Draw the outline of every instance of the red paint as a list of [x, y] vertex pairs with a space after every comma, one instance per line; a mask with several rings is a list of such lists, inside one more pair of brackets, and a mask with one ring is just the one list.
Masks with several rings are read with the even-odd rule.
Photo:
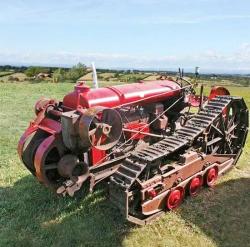
[[176, 188], [170, 192], [169, 197], [168, 195], [166, 205], [169, 210], [172, 210], [178, 207], [182, 202], [184, 198], [184, 191], [183, 187], [178, 187]]
[[104, 150], [100, 150], [93, 147], [91, 149], [91, 164], [93, 165], [97, 165], [100, 161], [104, 162], [105, 161], [104, 159], [106, 155], [106, 152]]
[[196, 196], [200, 190], [202, 186], [203, 182], [202, 177], [200, 176], [196, 176], [198, 177], [193, 178], [190, 183], [189, 186], [189, 194], [192, 196]]
[[22, 158], [23, 148], [25, 143], [29, 137], [37, 131], [38, 127], [37, 125], [33, 126], [29, 126], [21, 137], [18, 144], [18, 149], [17, 147], [18, 154], [21, 160]]
[[[147, 123], [141, 122], [137, 123], [139, 122], [133, 122], [126, 124], [124, 127], [124, 128], [133, 130], [137, 131], [141, 131], [147, 133], [149, 133], [149, 125]], [[142, 139], [147, 135], [139, 133], [125, 132], [125, 135], [127, 139], [136, 140]]]
[[[225, 88], [221, 86], [216, 86], [212, 87], [212, 88], [210, 92], [210, 94], [208, 98], [210, 100], [214, 98], [218, 95], [218, 96], [221, 95], [230, 95], [230, 92]], [[227, 113], [227, 108], [225, 108], [222, 112], [223, 117], [225, 118]]]
[[230, 92], [225, 88], [221, 86], [214, 86], [213, 88], [212, 86], [212, 90], [211, 88], [210, 94], [208, 98], [210, 100], [214, 98], [218, 95], [230, 95]]
[[[200, 102], [201, 98], [199, 95], [189, 95], [188, 100], [189, 104], [194, 107], [198, 107], [200, 106]], [[204, 102], [207, 101], [208, 98], [204, 96], [203, 97], [202, 101]]]
[[54, 120], [47, 118], [45, 118], [40, 122], [39, 127], [39, 128], [51, 134], [60, 133], [61, 131], [61, 123]]
[[[180, 86], [176, 82], [165, 80], [154, 81], [129, 84], [95, 89], [91, 89], [83, 83], [80, 83], [75, 86], [75, 90], [64, 97], [62, 107], [67, 110], [74, 109], [90, 108], [96, 106], [114, 107], [131, 104], [139, 101], [145, 104], [162, 101], [165, 101], [175, 96], [179, 96], [181, 92]], [[38, 148], [35, 157], [35, 162], [36, 175], [40, 181], [47, 178], [43, 178], [42, 170], [41, 170], [43, 159], [54, 144], [57, 134], [61, 132], [61, 125], [60, 121], [56, 121], [47, 117], [46, 114], [46, 108], [50, 105], [52, 106], [56, 104], [55, 100], [42, 99], [37, 102], [35, 106], [37, 117], [30, 124], [30, 125], [21, 138], [18, 147], [18, 152], [21, 157], [26, 140], [28, 139], [30, 135], [39, 129], [41, 129], [51, 135], [42, 142]], [[93, 148], [90, 150], [90, 164], [95, 165], [100, 164], [100, 161], [104, 161], [107, 152]], [[130, 125], [126, 126], [126, 128], [149, 133], [149, 126], [144, 123], [133, 123]], [[132, 139], [139, 139], [144, 138], [145, 134], [128, 133]]]
[[36, 152], [34, 159], [34, 163], [36, 171], [36, 176], [40, 182], [47, 180], [46, 177], [43, 176], [43, 164], [45, 160], [46, 156], [50, 150], [54, 147], [54, 145], [56, 138], [54, 135], [51, 135], [43, 140], [43, 141], [39, 146]]
[[218, 170], [214, 167], [212, 168], [210, 168], [207, 173], [206, 176], [206, 185], [210, 187], [213, 187], [214, 186], [216, 181], [218, 177]]
[[75, 86], [75, 90], [64, 97], [63, 101], [63, 105], [69, 108], [76, 109], [79, 103], [83, 108], [88, 108], [96, 106], [115, 107], [126, 104], [132, 103], [136, 101], [143, 100], [143, 104], [151, 103], [155, 102], [164, 101], [169, 97], [178, 96], [180, 93], [180, 86], [175, 82], [167, 80], [162, 80], [158, 81], [153, 81], [137, 83], [107, 87], [95, 89], [91, 89], [83, 83], [80, 83]]
[[149, 197], [152, 198], [156, 197], [157, 195], [157, 194], [156, 190], [152, 188], [153, 189], [148, 190], [147, 192]]
[[35, 112], [37, 116], [39, 113], [40, 112], [47, 108], [49, 105], [53, 105], [57, 102], [56, 101], [52, 99], [42, 98], [38, 100], [35, 104]]

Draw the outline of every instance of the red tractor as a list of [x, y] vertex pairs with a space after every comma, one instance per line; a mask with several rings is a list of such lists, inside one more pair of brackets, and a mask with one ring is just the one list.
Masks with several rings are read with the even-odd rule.
[[[120, 209], [123, 214], [128, 220], [138, 224], [145, 224], [166, 210], [171, 210], [180, 205], [185, 195], [195, 196], [204, 185], [213, 186], [217, 178], [229, 170], [237, 161], [242, 151], [248, 131], [248, 110], [243, 98], [230, 96], [228, 91], [224, 88], [220, 87], [213, 88], [208, 98], [200, 97], [194, 95], [193, 85], [182, 78], [176, 81], [164, 80], [135, 83], [131, 84], [91, 89], [83, 83], [79, 83], [75, 86], [75, 90], [65, 96], [62, 102], [49, 99], [40, 99], [35, 106], [36, 117], [31, 123], [20, 139], [18, 146], [18, 151], [20, 158], [29, 171], [44, 185], [54, 190], [59, 194], [73, 196], [75, 192], [79, 190], [86, 181], [90, 182], [90, 191], [100, 180], [109, 179], [109, 193], [111, 202]], [[193, 113], [189, 110], [191, 105], [199, 106], [197, 113]]]

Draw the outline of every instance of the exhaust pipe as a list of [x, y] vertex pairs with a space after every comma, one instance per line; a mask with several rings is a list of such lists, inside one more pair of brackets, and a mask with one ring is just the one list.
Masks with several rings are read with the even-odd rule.
[[94, 88], [98, 88], [99, 87], [98, 84], [97, 75], [95, 66], [94, 62], [91, 63], [92, 69], [92, 76], [93, 80]]

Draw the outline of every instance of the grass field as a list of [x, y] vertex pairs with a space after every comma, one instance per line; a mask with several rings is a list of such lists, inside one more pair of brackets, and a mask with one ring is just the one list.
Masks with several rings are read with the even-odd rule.
[[[22, 83], [5, 83], [0, 85], [0, 246], [145, 246], [218, 246], [222, 247], [231, 246], [250, 247], [250, 141], [249, 137], [243, 154], [236, 167], [219, 181], [215, 189], [204, 189], [199, 196], [193, 199], [188, 198], [176, 212], [167, 213], [157, 221], [145, 227], [138, 227], [123, 221], [118, 211], [112, 208], [106, 196], [107, 194], [106, 187], [97, 189], [93, 194], [89, 194], [84, 198], [66, 198], [58, 197], [36, 181], [20, 162], [16, 152], [16, 148], [19, 138], [27, 126], [29, 121], [34, 115], [33, 105], [40, 96], [48, 96], [60, 99], [73, 88], [73, 84], [63, 83], [59, 84], [41, 83], [34, 84]], [[247, 102], [248, 107], [250, 107], [250, 88], [236, 87], [230, 87], [231, 94], [244, 96]]]
[[[27, 81], [27, 76], [23, 73], [16, 72], [18, 73], [12, 72], [0, 72], [0, 83], [5, 83], [10, 82], [9, 78], [12, 77], [16, 78], [21, 82], [25, 81], [26, 79]], [[1, 77], [1, 73], [4, 73], [6, 74], [2, 74], [2, 75]]]
[[15, 72], [12, 71], [0, 71], [0, 77], [12, 74]]

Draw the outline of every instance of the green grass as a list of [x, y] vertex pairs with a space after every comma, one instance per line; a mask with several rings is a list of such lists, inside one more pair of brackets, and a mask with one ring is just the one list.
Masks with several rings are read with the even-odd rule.
[[120, 81], [124, 81], [128, 82], [141, 80], [145, 78], [146, 76], [148, 76], [143, 73], [133, 73], [129, 74], [125, 74], [119, 75], [119, 79]]
[[[221, 179], [215, 189], [204, 189], [200, 195], [194, 199], [188, 198], [176, 212], [167, 213], [157, 221], [144, 227], [138, 227], [123, 221], [118, 211], [110, 206], [105, 185], [101, 185], [93, 194], [89, 194], [84, 198], [66, 198], [58, 197], [36, 181], [24, 167], [17, 156], [16, 148], [19, 138], [34, 115], [33, 107], [36, 100], [42, 96], [52, 97], [60, 99], [67, 93], [73, 89], [73, 84], [65, 83], [58, 84], [44, 83], [31, 84], [25, 83], [8, 83], [0, 85], [0, 246], [152, 246], [234, 246], [250, 246], [250, 163], [249, 159], [250, 149], [250, 142], [249, 138], [243, 154], [237, 166], [229, 173]], [[230, 87], [231, 94], [244, 96], [250, 108], [250, 88]]]
[[0, 73], [0, 77], [3, 76], [8, 75], [13, 73], [14, 72], [6, 71], [1, 71]]
[[12, 71], [0, 71], [0, 77], [8, 76], [13, 74], [16, 72]]
[[2, 73], [6, 73], [1, 75], [1, 72], [0, 73], [0, 83], [6, 83], [11, 82], [10, 78], [13, 77], [13, 78], [17, 78], [19, 81], [20, 82], [25, 82], [23, 81], [27, 80], [27, 76], [23, 73], [19, 72], [2, 72]]

